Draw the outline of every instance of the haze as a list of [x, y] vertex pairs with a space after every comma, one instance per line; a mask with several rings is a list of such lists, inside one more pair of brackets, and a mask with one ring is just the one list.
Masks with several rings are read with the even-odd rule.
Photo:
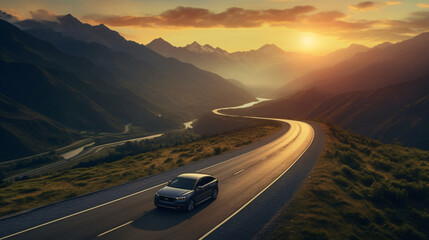
[[298, 51], [321, 55], [337, 49], [346, 47], [352, 43], [362, 44], [371, 47], [386, 41], [395, 42], [406, 39], [428, 30], [429, 14], [429, 4], [422, 0], [394, 1], [330, 1], [302, 0], [297, 1], [277, 0], [264, 0], [232, 1], [228, 0], [212, 1], [199, 1], [179, 0], [160, 1], [152, 0], [146, 1], [128, 0], [119, 2], [113, 1], [66, 1], [34, 0], [17, 1], [7, 0], [2, 2], [1, 10], [20, 18], [51, 19], [55, 15], [64, 15], [71, 13], [82, 21], [93, 24], [103, 24], [117, 31], [126, 38], [144, 44], [156, 38], [160, 37], [176, 46], [183, 46], [194, 41], [219, 47], [230, 52], [255, 49], [267, 43], [272, 43], [287, 51]]

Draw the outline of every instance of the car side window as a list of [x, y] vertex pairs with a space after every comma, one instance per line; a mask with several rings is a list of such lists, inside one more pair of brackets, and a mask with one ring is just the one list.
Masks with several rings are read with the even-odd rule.
[[205, 178], [201, 178], [198, 182], [197, 186], [202, 186], [208, 183], [210, 180], [208, 177], [203, 177]]
[[202, 183], [203, 179], [200, 179], [197, 184], [196, 186], [198, 186], [196, 187], [202, 186], [203, 181]]

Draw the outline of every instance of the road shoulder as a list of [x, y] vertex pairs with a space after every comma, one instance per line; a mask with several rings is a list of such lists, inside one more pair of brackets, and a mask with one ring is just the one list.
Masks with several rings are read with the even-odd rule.
[[205, 239], [253, 239], [258, 233], [292, 197], [301, 185], [313, 168], [319, 156], [323, 149], [324, 143], [324, 131], [318, 123], [308, 122], [314, 128], [315, 136], [313, 142], [306, 152], [301, 157], [288, 171], [264, 192], [242, 210], [206, 237]]

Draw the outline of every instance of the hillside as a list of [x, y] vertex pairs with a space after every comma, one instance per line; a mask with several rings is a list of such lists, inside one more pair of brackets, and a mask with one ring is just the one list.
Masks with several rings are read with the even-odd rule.
[[395, 44], [385, 44], [375, 47], [368, 51], [359, 54], [334, 66], [313, 71], [298, 78], [285, 85], [277, 91], [277, 96], [283, 96], [310, 88], [316, 88], [325, 93], [336, 94], [342, 93], [350, 91], [375, 89], [418, 78], [428, 74], [429, 64], [429, 33], [423, 33], [415, 37]]
[[145, 99], [158, 108], [157, 112], [163, 115], [169, 114], [172, 118], [191, 119], [200, 114], [217, 106], [227, 106], [234, 105], [253, 100], [252, 96], [244, 90], [233, 85], [228, 81], [214, 74], [199, 69], [192, 65], [180, 62], [175, 59], [168, 59], [139, 44], [125, 39], [116, 32], [103, 25], [93, 26], [81, 22], [71, 15], [58, 17], [58, 22], [54, 22], [27, 20], [17, 23], [20, 27], [35, 36], [51, 43], [61, 50], [71, 55], [87, 58], [97, 65], [109, 70], [115, 77], [118, 85]]
[[370, 239], [391, 240], [414, 239], [424, 240], [429, 236], [429, 221], [427, 203], [429, 199], [429, 152], [413, 148], [408, 148], [398, 145], [384, 145], [375, 140], [356, 135], [332, 126], [325, 126], [326, 138], [326, 144], [323, 152], [312, 171], [293, 198], [265, 228], [255, 239], [292, 239], [296, 240], [305, 239]]
[[429, 94], [427, 90], [429, 87], [429, 76], [379, 89], [367, 91], [356, 91], [333, 96], [325, 94], [316, 89], [311, 89], [300, 92], [285, 98], [263, 103], [246, 110], [241, 110], [241, 114], [306, 119], [318, 119], [334, 123], [344, 128], [353, 130], [354, 132], [368, 136], [387, 142], [393, 142], [398, 141], [405, 145], [428, 149], [429, 129], [427, 123], [429, 120], [429, 115], [427, 109], [429, 109]]
[[172, 131], [159, 138], [117, 146], [113, 149], [106, 149], [78, 163], [73, 163], [67, 168], [16, 181], [0, 182], [0, 216], [3, 216], [45, 205], [119, 185], [139, 179], [164, 172], [214, 156], [241, 148], [246, 145], [256, 142], [275, 133], [280, 129], [280, 125], [272, 124], [255, 126], [207, 138], [202, 138], [187, 130], [182, 131]]
[[335, 64], [353, 56], [357, 53], [365, 51], [369, 49], [363, 46], [354, 44], [347, 48], [339, 50], [324, 56], [315, 56], [294, 52], [287, 52], [273, 44], [266, 44], [255, 50], [235, 52], [230, 53], [218, 47], [213, 47], [208, 44], [204, 45], [194, 42], [183, 47], [176, 47], [161, 38], [157, 38], [145, 46], [159, 53], [164, 56], [178, 59], [181, 61], [191, 63], [199, 67], [216, 73], [228, 79], [235, 79], [241, 82], [252, 91], [255, 95], [269, 95], [278, 88], [287, 82], [305, 73], [318, 68]]
[[10, 159], [16, 156], [16, 153], [20, 153], [22, 156], [29, 155], [35, 152], [39, 152], [46, 151], [47, 148], [63, 146], [79, 137], [77, 132], [60, 125], [59, 125], [48, 118], [27, 108], [19, 103], [1, 94], [0, 95], [0, 152], [2, 153], [1, 160]]
[[[216, 75], [199, 69], [189, 64], [185, 64], [173, 59], [168, 60], [146, 48], [149, 53], [146, 57], [153, 55], [160, 61], [150, 64], [125, 53], [115, 52], [101, 44], [80, 42], [70, 37], [64, 37], [63, 48], [75, 46], [64, 52], [47, 42], [34, 37], [0, 19], [0, 31], [2, 35], [0, 42], [0, 70], [2, 77], [0, 84], [0, 94], [39, 114], [56, 126], [63, 126], [66, 132], [75, 132], [57, 136], [64, 139], [46, 139], [59, 130], [52, 126], [52, 132], [44, 128], [38, 129], [41, 125], [37, 124], [23, 130], [24, 125], [8, 126], [15, 131], [2, 132], [2, 139], [19, 144], [14, 148], [10, 148], [5, 155], [17, 157], [23, 156], [30, 152], [37, 153], [42, 148], [47, 151], [63, 143], [68, 143], [77, 137], [76, 133], [82, 131], [101, 132], [122, 130], [125, 124], [131, 123], [148, 131], [156, 131], [181, 127], [182, 123], [216, 107], [236, 105], [253, 100], [252, 96], [240, 88], [236, 87], [226, 80]], [[41, 134], [38, 147], [26, 146], [31, 141], [23, 142], [15, 139], [31, 139], [36, 133]], [[154, 67], [161, 61], [165, 63]], [[15, 151], [19, 147], [24, 151]]]
[[[0, 29], [2, 36], [0, 46], [3, 50], [0, 54], [1, 60], [5, 62], [1, 63], [3, 77], [0, 90], [5, 95], [23, 104], [28, 107], [72, 128], [87, 130], [109, 131], [122, 128], [122, 123], [131, 120], [156, 118], [151, 110], [142, 105], [143, 99], [137, 97], [124, 89], [112, 84], [114, 80], [107, 70], [95, 66], [90, 61], [65, 54], [46, 42], [37, 39], [21, 31], [15, 27], [5, 22], [1, 22]], [[120, 107], [128, 105], [139, 112], [137, 114]]]

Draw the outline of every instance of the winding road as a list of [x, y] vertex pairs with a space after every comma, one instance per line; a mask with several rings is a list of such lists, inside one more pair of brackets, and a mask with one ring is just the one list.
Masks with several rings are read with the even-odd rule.
[[[318, 125], [292, 120], [254, 117], [246, 117], [251, 118], [280, 121], [283, 126], [279, 132], [258, 142], [249, 145], [241, 149], [213, 157], [157, 175], [73, 199], [50, 205], [8, 218], [0, 220], [0, 240], [5, 239], [204, 239], [245, 239], [252, 238], [276, 212], [282, 206], [287, 202], [311, 170], [323, 146], [323, 132]], [[201, 172], [216, 176], [219, 180], [219, 195], [216, 201], [205, 203], [189, 213], [154, 208], [153, 201], [154, 193], [173, 177], [183, 172]], [[238, 117], [221, 113], [218, 108], [214, 113], [228, 117]]]

